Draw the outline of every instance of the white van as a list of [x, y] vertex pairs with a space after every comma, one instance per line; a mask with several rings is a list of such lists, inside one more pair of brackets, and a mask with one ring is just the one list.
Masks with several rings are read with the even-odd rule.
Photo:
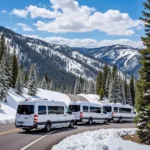
[[73, 112], [72, 113], [75, 117], [75, 123], [80, 122], [87, 122], [88, 124], [92, 124], [93, 122], [97, 123], [95, 122], [107, 123], [107, 121], [108, 117], [107, 112], [104, 111], [102, 107], [103, 106], [99, 104], [95, 104], [88, 102], [74, 102], [69, 105], [69, 109]]
[[134, 108], [134, 107], [131, 106], [127, 104], [128, 105], [124, 105], [119, 103], [113, 104], [115, 103], [110, 103], [106, 104], [102, 104], [104, 109], [105, 109], [105, 110], [109, 115], [108, 119], [110, 119], [107, 121], [111, 121], [112, 120], [120, 122], [125, 121], [134, 121], [134, 119], [136, 116], [136, 112]]
[[52, 128], [63, 127], [70, 126], [68, 127], [73, 127], [74, 125], [74, 119], [66, 104], [62, 102], [51, 101], [43, 100], [35, 100], [37, 101], [30, 100], [32, 101], [27, 100], [19, 103], [18, 106], [16, 117], [15, 124], [17, 128], [20, 128], [26, 131], [30, 131], [32, 129], [41, 129], [45, 128], [45, 129], [48, 133], [51, 129]]

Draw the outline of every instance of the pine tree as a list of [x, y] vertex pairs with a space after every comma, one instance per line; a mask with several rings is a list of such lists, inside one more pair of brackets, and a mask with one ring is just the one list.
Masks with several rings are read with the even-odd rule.
[[117, 69], [117, 67], [114, 63], [112, 74], [113, 79], [114, 79]]
[[2, 60], [2, 56], [5, 55], [6, 49], [5, 41], [4, 34], [2, 34], [0, 40], [0, 62]]
[[37, 82], [36, 69], [35, 64], [32, 64], [30, 70], [28, 82], [28, 94], [34, 96], [35, 96], [35, 95], [37, 92]]
[[43, 89], [47, 89], [47, 82], [45, 77], [43, 77], [41, 84], [40, 88], [41, 87]]
[[12, 62], [10, 54], [10, 49], [8, 48], [5, 55], [6, 71], [7, 80], [8, 86], [8, 90], [11, 85], [12, 73]]
[[98, 74], [96, 81], [96, 94], [99, 95], [100, 94], [100, 90], [102, 86], [103, 80], [103, 73], [100, 71]]
[[81, 93], [80, 88], [80, 80], [77, 76], [76, 81], [74, 89], [74, 94], [80, 94]]
[[5, 56], [3, 55], [0, 65], [0, 98], [1, 102], [4, 98], [6, 98], [8, 88], [7, 85], [8, 85], [7, 80], [6, 70], [5, 66], [6, 68], [5, 63]]
[[22, 69], [20, 68], [18, 72], [17, 79], [16, 81], [15, 92], [20, 95], [23, 93], [23, 87], [22, 74]]
[[120, 80], [120, 87], [122, 100], [121, 102], [122, 104], [126, 104], [126, 98], [125, 94], [124, 81], [122, 80]]
[[109, 97], [108, 97], [110, 102], [113, 103], [121, 103], [122, 101], [122, 92], [120, 88], [121, 87], [120, 84], [120, 79], [118, 75], [118, 74], [117, 70], [114, 76], [114, 80], [112, 80], [110, 85], [109, 92]]
[[105, 89], [105, 97], [109, 98], [108, 97], [109, 89], [111, 80], [112, 80], [111, 74], [111, 70], [108, 70], [107, 79], [106, 78]]
[[87, 94], [95, 94], [95, 85], [94, 81], [90, 80], [88, 83], [88, 89]]
[[106, 92], [105, 91], [105, 86], [108, 74], [108, 67], [106, 63], [103, 68], [103, 74], [102, 87], [105, 95]]
[[100, 100], [103, 100], [104, 96], [104, 91], [102, 87], [100, 90]]
[[86, 94], [88, 93], [88, 80], [85, 80], [83, 84], [83, 93]]
[[24, 74], [24, 87], [26, 87], [27, 89], [28, 77], [28, 72], [24, 72], [25, 76]]
[[137, 89], [136, 94], [139, 96], [137, 97], [136, 95], [136, 106], [138, 114], [137, 119], [137, 126], [138, 130], [137, 133], [141, 142], [143, 143], [150, 144], [150, 41], [149, 43], [150, 39], [150, 0], [147, 0], [147, 2], [144, 2], [145, 11], [143, 11], [143, 13], [144, 17], [140, 19], [144, 22], [145, 28], [145, 32], [146, 36], [141, 38], [145, 47], [146, 48], [141, 51], [140, 50], [141, 56], [141, 61], [140, 78], [137, 85]]
[[126, 100], [126, 104], [128, 104], [132, 106], [133, 104], [132, 103], [132, 99], [130, 87], [129, 85], [128, 87]]
[[11, 78], [12, 83], [12, 87], [15, 88], [17, 76], [18, 74], [18, 60], [16, 56], [16, 52], [15, 49], [13, 53], [12, 64], [12, 80]]
[[134, 80], [133, 73], [130, 80], [130, 89], [132, 101], [133, 107], [135, 103], [135, 93], [134, 84]]

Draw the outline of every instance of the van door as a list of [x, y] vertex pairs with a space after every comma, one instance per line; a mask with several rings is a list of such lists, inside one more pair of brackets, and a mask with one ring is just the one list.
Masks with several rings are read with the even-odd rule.
[[18, 126], [32, 126], [34, 122], [34, 110], [35, 108], [33, 104], [22, 104], [18, 105], [18, 107], [16, 117], [16, 122]]
[[64, 126], [67, 124], [66, 119], [67, 121], [65, 111], [65, 107], [63, 106], [56, 106], [57, 112], [58, 125], [59, 127]]
[[60, 118], [59, 118], [58, 114], [58, 110], [57, 106], [48, 106], [48, 120], [50, 120], [52, 124], [52, 127], [58, 127], [59, 126], [59, 122], [58, 122]]

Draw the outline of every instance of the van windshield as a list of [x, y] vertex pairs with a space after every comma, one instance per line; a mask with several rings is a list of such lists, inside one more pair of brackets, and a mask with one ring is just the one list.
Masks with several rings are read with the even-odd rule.
[[112, 110], [113, 109], [109, 106], [105, 106], [103, 107], [106, 112], [111, 112]]
[[69, 109], [73, 112], [79, 112], [80, 110], [80, 105], [69, 105]]
[[19, 105], [18, 108], [17, 113], [20, 114], [25, 115], [29, 115], [34, 114], [34, 105]]

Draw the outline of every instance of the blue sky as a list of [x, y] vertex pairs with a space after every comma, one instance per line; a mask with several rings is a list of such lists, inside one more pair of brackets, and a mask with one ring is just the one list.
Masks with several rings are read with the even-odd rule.
[[135, 47], [142, 47], [142, 43], [139, 38], [144, 35], [143, 29], [143, 25], [139, 18], [142, 14], [143, 7], [142, 3], [145, 0], [123, 0], [125, 1], [117, 0], [54, 0], [27, 0], [20, 2], [20, 0], [5, 0], [0, 6], [0, 25], [11, 29], [20, 34], [36, 38], [39, 38], [48, 42], [62, 44], [79, 47], [98, 47], [107, 45], [118, 44], [126, 44]]

